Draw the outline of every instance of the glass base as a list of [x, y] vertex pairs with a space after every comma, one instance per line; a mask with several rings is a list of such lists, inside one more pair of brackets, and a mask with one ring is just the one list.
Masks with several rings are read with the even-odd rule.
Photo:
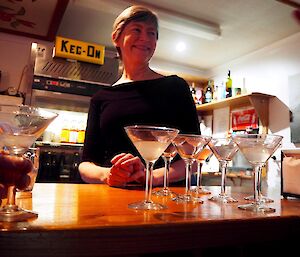
[[0, 209], [0, 221], [11, 222], [23, 221], [26, 220], [39, 217], [38, 216], [38, 214], [32, 211], [27, 210], [19, 208], [20, 207], [15, 206], [11, 207], [13, 206], [6, 207], [8, 206], [4, 206], [4, 207]]
[[208, 199], [211, 201], [219, 202], [224, 203], [235, 203], [239, 201], [235, 199], [234, 198], [227, 195], [223, 195], [219, 194], [220, 195], [213, 196], [210, 198]]
[[202, 187], [194, 187], [196, 188], [192, 188], [191, 191], [192, 193], [201, 194], [206, 194], [204, 195], [209, 194], [210, 194], [212, 193], [208, 190]]
[[[274, 200], [265, 196], [261, 195], [260, 197], [260, 201], [264, 203], [273, 203], [274, 201]], [[254, 196], [252, 195], [250, 196], [248, 196], [243, 199], [250, 201], [254, 201]]]
[[271, 213], [277, 211], [274, 208], [268, 207], [262, 204], [250, 203], [251, 204], [239, 205], [238, 208], [243, 210], [250, 211], [258, 213], [258, 212], [265, 213]]
[[177, 196], [178, 194], [172, 191], [168, 188], [163, 188], [161, 189], [156, 191], [152, 191], [152, 194], [158, 196], [168, 197], [173, 198]]
[[128, 208], [138, 210], [160, 210], [167, 209], [167, 206], [158, 203], [143, 201], [139, 202], [137, 202], [129, 204], [128, 203]]
[[204, 200], [202, 200], [198, 197], [194, 197], [190, 195], [186, 194], [182, 194], [184, 195], [177, 195], [176, 197], [172, 198], [172, 200], [177, 202], [178, 203], [201, 203], [202, 205], [203, 201]]

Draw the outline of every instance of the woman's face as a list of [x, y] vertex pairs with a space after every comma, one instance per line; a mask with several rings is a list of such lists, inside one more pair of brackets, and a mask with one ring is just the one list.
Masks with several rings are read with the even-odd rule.
[[124, 63], [128, 62], [133, 64], [137, 64], [148, 63], [153, 55], [156, 48], [157, 36], [157, 29], [153, 24], [145, 22], [140, 22], [132, 21], [127, 24], [117, 40], [115, 42], [116, 47], [120, 48], [122, 55], [122, 59]]

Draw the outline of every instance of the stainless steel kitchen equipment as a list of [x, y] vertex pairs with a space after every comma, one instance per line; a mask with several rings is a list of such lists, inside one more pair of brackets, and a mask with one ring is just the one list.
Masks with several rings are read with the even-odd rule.
[[26, 95], [25, 103], [37, 106], [55, 109], [87, 112], [90, 98], [100, 87], [112, 85], [119, 77], [119, 60], [116, 52], [105, 50], [104, 64], [100, 65], [56, 57], [52, 57], [53, 49], [53, 44], [47, 45], [38, 44], [37, 46], [32, 48], [32, 57], [34, 64], [34, 71], [32, 87]]
[[[31, 105], [62, 112], [67, 113], [63, 120], [64, 122], [69, 118], [74, 122], [75, 117], [81, 118], [76, 123], [81, 122], [83, 126], [82, 117], [86, 119], [91, 97], [102, 87], [110, 86], [118, 79], [119, 73], [119, 61], [116, 52], [105, 50], [104, 65], [94, 64], [56, 57], [52, 57], [53, 48], [53, 44], [39, 44], [32, 48], [32, 58], [34, 70], [32, 81], [32, 86], [26, 95], [25, 102]], [[82, 183], [78, 170], [78, 166], [80, 162], [83, 144], [74, 142], [68, 143], [57, 140], [51, 141], [47, 140], [45, 135], [37, 143], [41, 150], [40, 167], [37, 180], [39, 182], [47, 182]], [[74, 111], [77, 115], [70, 117]], [[52, 135], [56, 131], [50, 131]], [[62, 119], [58, 122], [62, 123]]]

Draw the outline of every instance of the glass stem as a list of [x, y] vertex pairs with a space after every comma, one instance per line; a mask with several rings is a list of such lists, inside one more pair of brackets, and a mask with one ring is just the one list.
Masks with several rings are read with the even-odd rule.
[[164, 157], [165, 164], [164, 179], [164, 189], [167, 189], [169, 186], [169, 174], [170, 168], [171, 158], [169, 157]]
[[255, 165], [254, 168], [254, 203], [259, 203], [260, 199], [261, 190], [260, 186], [261, 187], [260, 183], [261, 181], [261, 175], [262, 167], [259, 165]]
[[257, 175], [258, 176], [257, 181], [258, 179], [258, 199], [261, 200], [262, 200], [262, 166], [261, 168]]
[[191, 180], [192, 166], [193, 160], [185, 160], [186, 166], [186, 186], [185, 191], [186, 195], [190, 195], [191, 184]]
[[152, 186], [153, 174], [153, 170], [154, 162], [151, 162], [147, 161], [146, 164], [146, 180], [145, 197], [145, 201], [148, 203], [152, 203], [151, 197], [152, 191]]
[[202, 165], [201, 161], [198, 161], [197, 164], [197, 188], [199, 188], [200, 190], [202, 183], [202, 175], [201, 168], [202, 170]]
[[222, 160], [221, 162], [220, 160], [220, 164], [219, 167], [220, 165], [221, 177], [221, 191], [220, 195], [223, 196], [227, 195], [226, 194], [225, 189], [226, 191], [226, 177], [227, 165], [227, 161]]

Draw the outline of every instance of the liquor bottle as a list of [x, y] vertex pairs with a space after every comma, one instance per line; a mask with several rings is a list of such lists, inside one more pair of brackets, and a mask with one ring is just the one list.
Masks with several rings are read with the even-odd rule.
[[69, 143], [77, 143], [78, 134], [78, 130], [76, 120], [72, 120], [71, 124], [71, 128], [69, 134]]
[[228, 72], [228, 75], [226, 83], [226, 98], [231, 97], [232, 95], [232, 80], [230, 76], [230, 69]]
[[213, 99], [213, 89], [212, 82], [213, 81], [209, 80], [207, 85], [204, 90], [204, 102], [206, 103], [210, 103]]
[[196, 92], [195, 83], [193, 82], [191, 87], [190, 88], [190, 89], [192, 96], [193, 99], [195, 104], [197, 104], [198, 100], [197, 102]]
[[197, 104], [201, 104], [204, 103], [204, 97], [203, 88], [197, 88], [196, 93]]
[[190, 88], [190, 90], [192, 94], [196, 94], [196, 92], [195, 83], [193, 82]]
[[69, 143], [70, 132], [69, 121], [66, 120], [63, 125], [63, 127], [61, 131], [60, 140], [61, 143]]
[[215, 84], [214, 82], [213, 89], [214, 87], [213, 92], [213, 101], [218, 101], [219, 100], [218, 95], [219, 97], [219, 88], [218, 84]]
[[79, 144], [83, 144], [84, 142], [85, 136], [85, 132], [86, 124], [84, 120], [80, 120], [78, 123], [78, 130], [77, 143]]

